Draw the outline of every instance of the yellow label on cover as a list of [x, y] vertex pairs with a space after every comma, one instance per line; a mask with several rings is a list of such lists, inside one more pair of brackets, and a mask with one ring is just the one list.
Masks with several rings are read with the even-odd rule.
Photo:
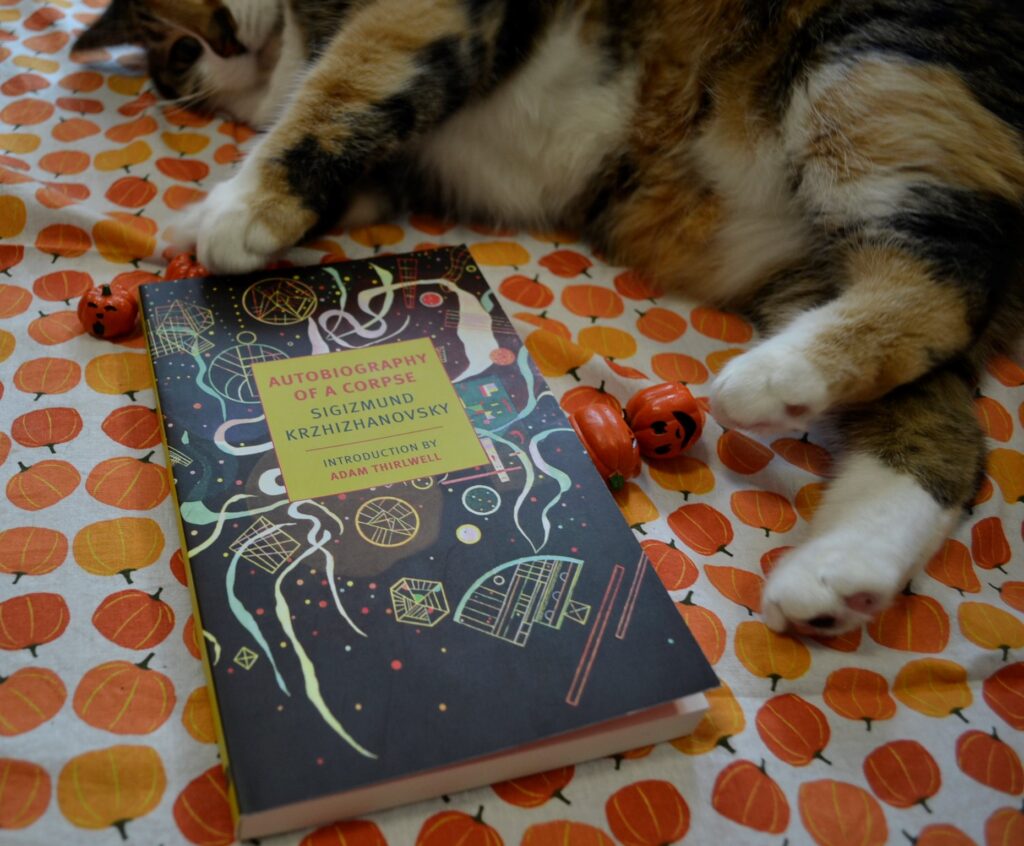
[[290, 500], [313, 498], [406, 481], [486, 464], [487, 457], [430, 339], [421, 338], [362, 349], [256, 363], [252, 369]]

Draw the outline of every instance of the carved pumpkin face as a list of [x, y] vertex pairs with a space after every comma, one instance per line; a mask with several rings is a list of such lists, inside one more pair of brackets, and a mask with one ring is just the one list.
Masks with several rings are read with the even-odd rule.
[[98, 338], [112, 339], [129, 334], [134, 330], [138, 314], [138, 305], [134, 295], [115, 289], [105, 284], [91, 289], [80, 300], [78, 308], [78, 318], [88, 332]]
[[703, 427], [704, 417], [702, 409], [689, 391], [682, 385], [670, 381], [643, 389], [633, 396], [627, 404], [626, 417], [636, 437], [642, 455], [646, 458], [669, 458], [680, 455], [699, 439]]

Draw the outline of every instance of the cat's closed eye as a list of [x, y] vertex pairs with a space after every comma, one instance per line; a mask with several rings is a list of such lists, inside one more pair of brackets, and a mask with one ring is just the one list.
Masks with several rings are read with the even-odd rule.
[[175, 41], [168, 52], [167, 68], [174, 73], [182, 73], [194, 65], [203, 54], [203, 47], [199, 40], [190, 36], [184, 36]]

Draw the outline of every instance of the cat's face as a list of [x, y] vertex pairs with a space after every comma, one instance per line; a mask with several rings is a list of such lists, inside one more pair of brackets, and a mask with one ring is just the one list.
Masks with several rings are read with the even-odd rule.
[[[282, 24], [282, 0], [112, 0], [102, 16], [81, 35], [74, 46], [75, 51], [127, 44], [139, 45], [145, 51], [150, 75], [159, 93], [166, 98], [191, 106], [233, 111], [232, 100], [239, 95], [257, 96], [273, 68], [277, 53], [275, 46]], [[236, 114], [244, 120], [248, 115]]]

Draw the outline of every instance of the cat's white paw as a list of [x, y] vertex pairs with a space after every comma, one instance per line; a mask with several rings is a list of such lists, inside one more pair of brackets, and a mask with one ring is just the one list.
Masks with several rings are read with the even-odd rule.
[[809, 360], [801, 347], [789, 344], [782, 337], [765, 342], [751, 351], [731, 360], [716, 378], [711, 390], [711, 413], [725, 428], [739, 428], [759, 432], [805, 430], [813, 420], [828, 408], [830, 398], [827, 383], [817, 366]]
[[863, 550], [844, 539], [824, 537], [810, 542], [787, 555], [769, 575], [762, 597], [762, 613], [765, 623], [775, 631], [795, 630], [800, 633], [833, 636], [858, 628], [889, 605], [910, 574], [891, 562], [880, 562], [864, 554]]

